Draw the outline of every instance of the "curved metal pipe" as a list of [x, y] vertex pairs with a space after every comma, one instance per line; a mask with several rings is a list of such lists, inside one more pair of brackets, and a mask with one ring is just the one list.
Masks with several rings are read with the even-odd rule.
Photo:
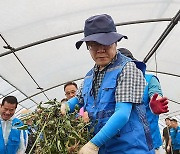
[[[14, 49], [14, 53], [15, 52], [31, 47], [41, 44], [51, 41], [62, 38], [78, 34], [83, 33], [83, 30], [79, 30], [77, 31], [71, 32], [59, 35], [52, 37], [47, 38], [42, 40], [31, 43], [17, 48], [12, 48]], [[161, 19], [152, 19], [144, 20], [132, 21], [120, 23], [117, 23], [116, 26], [122, 26], [124, 25], [139, 24], [143, 23], [158, 22], [170, 21], [173, 19], [169, 18], [163, 18]], [[10, 50], [8, 51], [1, 54], [0, 53], [0, 57], [2, 57], [12, 53], [12, 51]], [[7, 45], [6, 47], [5, 45], [4, 48], [8, 49]], [[2, 36], [1, 33], [0, 36]]]

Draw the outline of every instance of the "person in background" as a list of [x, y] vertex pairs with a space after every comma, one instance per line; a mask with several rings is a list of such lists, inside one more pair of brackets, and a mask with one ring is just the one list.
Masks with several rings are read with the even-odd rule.
[[68, 82], [64, 85], [64, 89], [65, 95], [67, 99], [68, 100], [75, 96], [78, 88], [76, 83], [74, 82], [70, 82], [72, 81]]
[[[171, 124], [170, 135], [170, 139], [168, 147], [169, 145], [169, 147], [172, 146], [173, 154], [180, 154], [180, 126], [178, 126], [178, 123], [176, 119], [171, 119]], [[167, 148], [168, 151], [170, 151], [170, 148]]]
[[25, 153], [27, 153], [27, 154], [31, 151], [33, 153], [35, 153], [35, 147], [31, 150], [32, 147], [35, 142], [36, 138], [35, 133], [36, 131], [33, 127], [33, 120], [34, 118], [31, 110], [25, 109], [21, 111], [21, 114], [20, 119], [25, 123], [23, 124], [27, 125], [27, 131], [26, 129], [28, 137], [28, 142], [27, 147]]
[[[158, 124], [159, 118], [159, 114], [168, 112], [168, 108], [167, 104], [168, 104], [167, 98], [162, 98], [163, 96], [159, 80], [155, 75], [145, 73], [145, 77], [147, 84], [144, 91], [143, 99], [143, 103], [144, 103], [146, 107], [146, 111], [148, 122], [150, 126], [151, 133], [153, 141], [154, 149], [155, 147], [156, 154], [159, 154], [159, 149], [162, 144], [162, 142], [159, 125]], [[136, 60], [132, 54], [128, 49], [124, 48], [119, 48], [118, 50], [124, 55], [136, 61]], [[156, 99], [156, 106], [155, 111], [152, 111], [150, 101], [151, 103], [151, 99]], [[157, 110], [158, 108], [162, 110]], [[161, 106], [158, 106], [159, 105]]]
[[[66, 102], [70, 99], [74, 97], [75, 97], [76, 93], [78, 89], [77, 84], [75, 82], [71, 81], [67, 82], [64, 86], [64, 90], [66, 98], [64, 98], [61, 100], [61, 104], [65, 103]], [[66, 114], [64, 112], [61, 114]]]
[[32, 150], [32, 151], [31, 150], [31, 149], [34, 144], [36, 140], [36, 138], [35, 134], [36, 130], [32, 127], [33, 122], [33, 118], [31, 118], [27, 120], [26, 123], [28, 126], [28, 130], [27, 128], [28, 134], [28, 143], [27, 148], [25, 153], [27, 153], [28, 154], [30, 151], [33, 153], [35, 152], [35, 146]]
[[[165, 122], [166, 126], [167, 127], [163, 128], [162, 140], [163, 144], [165, 141], [165, 148], [166, 154], [172, 154], [172, 151], [170, 146], [169, 148], [168, 146], [170, 135], [171, 122], [170, 118], [165, 118]], [[167, 149], [168, 148], [168, 151]]]
[[0, 153], [5, 154], [24, 154], [26, 149], [27, 142], [26, 137], [27, 136], [25, 131], [21, 130], [20, 130], [17, 128], [23, 126], [23, 124], [21, 120], [17, 118], [14, 117], [14, 114], [18, 104], [17, 98], [13, 96], [6, 96], [2, 101], [1, 107], [0, 124]]
[[85, 42], [92, 58], [95, 62], [94, 66], [86, 75], [81, 86], [78, 91], [76, 96], [67, 101], [67, 103], [61, 105], [61, 111], [65, 113], [69, 106], [70, 112], [73, 112], [76, 105], [83, 106], [85, 111], [87, 111], [91, 124], [91, 126], [94, 130], [94, 137], [80, 149], [79, 154], [122, 154], [120, 153], [129, 154], [154, 154], [154, 148], [153, 150], [152, 140], [145, 113], [145, 107], [142, 103], [142, 98], [145, 85], [145, 80], [143, 74], [144, 63], [140, 62], [134, 62], [125, 56], [124, 56], [117, 51], [117, 44], [122, 38], [126, 38], [128, 37], [117, 33], [115, 25], [112, 17], [106, 14], [99, 15], [96, 15], [89, 18], [85, 21], [84, 34], [84, 38], [76, 43], [76, 48], [79, 49], [83, 42]]

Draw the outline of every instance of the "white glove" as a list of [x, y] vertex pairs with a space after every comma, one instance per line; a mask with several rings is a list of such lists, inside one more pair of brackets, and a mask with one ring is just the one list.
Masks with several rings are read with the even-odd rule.
[[69, 106], [65, 103], [62, 103], [61, 106], [60, 110], [62, 115], [65, 115], [67, 111], [68, 107]]
[[91, 142], [90, 141], [82, 147], [78, 153], [79, 154], [98, 154], [99, 148], [100, 147], [98, 147]]

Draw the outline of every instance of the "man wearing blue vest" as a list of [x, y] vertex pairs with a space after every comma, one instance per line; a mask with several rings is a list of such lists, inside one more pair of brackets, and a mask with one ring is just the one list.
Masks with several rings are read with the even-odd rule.
[[25, 131], [21, 130], [20, 130], [17, 128], [23, 125], [22, 121], [17, 118], [14, 118], [13, 116], [17, 107], [18, 103], [16, 97], [12, 96], [6, 96], [2, 101], [0, 114], [0, 153], [3, 154], [23, 154], [25, 153], [26, 145], [26, 135]]
[[[143, 103], [144, 103], [146, 107], [146, 111], [148, 122], [150, 126], [150, 129], [153, 141], [153, 144], [157, 154], [159, 153], [159, 149], [162, 144], [162, 141], [159, 127], [158, 122], [159, 118], [159, 114], [168, 112], [168, 108], [167, 104], [168, 104], [167, 98], [162, 98], [163, 96], [160, 84], [158, 79], [155, 75], [151, 74], [145, 74], [145, 77], [147, 84], [144, 91], [143, 99]], [[132, 59], [133, 60], [137, 61], [133, 56], [131, 52], [128, 49], [122, 48], [117, 49], [124, 55]], [[151, 108], [152, 104], [150, 104], [151, 100], [150, 102], [151, 99], [155, 99], [157, 98], [155, 106], [155, 108]], [[155, 111], [152, 110], [155, 109]], [[158, 93], [158, 97], [157, 95]], [[161, 106], [158, 106], [159, 105]]]
[[79, 49], [83, 42], [85, 42], [93, 60], [95, 61], [95, 66], [87, 73], [81, 86], [78, 91], [77, 95], [61, 106], [61, 113], [66, 113], [67, 107], [68, 106], [70, 110], [69, 112], [73, 112], [76, 104], [84, 108], [85, 112], [87, 112], [91, 123], [91, 126], [94, 130], [94, 137], [80, 149], [79, 154], [154, 154], [155, 152], [153, 148], [151, 135], [145, 113], [145, 107], [142, 103], [142, 98], [145, 85], [145, 80], [143, 75], [145, 68], [144, 62], [134, 62], [129, 58], [128, 58], [117, 51], [117, 44], [122, 38], [126, 38], [128, 37], [117, 33], [113, 19], [108, 14], [103, 14], [101, 15], [96, 15], [89, 18], [85, 21], [84, 34], [84, 38], [76, 43], [76, 48]]
[[[170, 146], [168, 147], [172, 146], [173, 154], [180, 154], [180, 126], [178, 126], [178, 121], [175, 119], [171, 119], [171, 123], [170, 136], [170, 140], [169, 142]], [[169, 149], [168, 149], [169, 151], [171, 150]]]

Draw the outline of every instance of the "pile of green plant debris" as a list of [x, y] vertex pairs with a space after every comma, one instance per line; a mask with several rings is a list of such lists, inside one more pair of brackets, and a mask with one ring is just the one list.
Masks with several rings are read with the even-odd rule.
[[32, 149], [35, 149], [35, 153], [42, 154], [76, 154], [83, 145], [87, 143], [90, 139], [92, 137], [90, 132], [88, 130], [89, 123], [85, 123], [81, 117], [77, 116], [78, 110], [80, 109], [76, 108], [74, 112], [69, 114], [63, 115], [61, 115], [60, 110], [60, 103], [55, 100], [51, 101], [49, 101], [43, 104], [47, 104], [51, 107], [45, 108], [42, 107], [42, 103], [37, 107], [37, 111], [31, 114], [31, 116], [26, 119], [24, 119], [25, 121], [29, 119], [30, 118], [34, 119], [33, 120], [32, 126], [35, 131], [34, 134], [36, 138], [35, 142], [32, 147], [29, 153], [34, 153]]

